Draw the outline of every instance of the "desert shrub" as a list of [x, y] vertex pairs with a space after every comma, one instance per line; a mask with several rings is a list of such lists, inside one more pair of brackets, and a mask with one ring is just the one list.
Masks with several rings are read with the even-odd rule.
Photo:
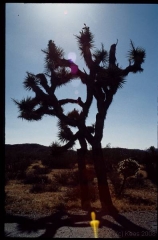
[[[72, 188], [68, 188], [66, 194], [65, 192], [65, 197], [68, 201], [69, 200], [75, 201], [81, 198], [80, 191], [80, 186], [78, 186], [80, 185], [76, 186]], [[98, 198], [98, 194], [97, 187], [93, 186], [95, 185], [89, 184], [88, 188], [89, 186], [90, 199], [92, 202], [96, 201]]]
[[25, 178], [25, 171], [16, 170], [18, 171], [14, 172], [16, 171], [9, 171], [5, 172], [5, 184], [7, 184], [9, 180], [21, 180]]
[[130, 204], [134, 204], [139, 206], [140, 205], [152, 206], [154, 203], [152, 199], [146, 198], [146, 199], [142, 196], [138, 196], [125, 193], [124, 196], [125, 197], [127, 202]]
[[65, 172], [60, 172], [53, 175], [56, 182], [58, 182], [60, 185], [65, 186], [69, 184], [70, 176], [71, 178], [71, 173], [68, 171], [63, 171]]
[[138, 171], [140, 166], [137, 161], [134, 160], [129, 158], [130, 159], [126, 159], [118, 163], [118, 171], [123, 177], [123, 179], [121, 187], [119, 192], [119, 196], [121, 194], [125, 187], [125, 184], [128, 177], [135, 175]]
[[138, 171], [140, 166], [139, 166], [138, 162], [134, 160], [129, 158], [130, 159], [126, 159], [118, 163], [118, 172], [124, 176], [125, 177], [129, 177], [136, 174]]
[[69, 182], [69, 185], [73, 186], [77, 186], [79, 183], [79, 175], [78, 170], [72, 170], [71, 173], [69, 180], [68, 184]]
[[66, 192], [64, 197], [68, 200], [76, 201], [74, 200], [80, 199], [80, 186], [79, 185], [77, 186], [72, 188], [68, 188]]
[[63, 200], [62, 202], [58, 202], [55, 207], [56, 210], [62, 212], [60, 211], [65, 211], [66, 209], [66, 204]]
[[43, 164], [48, 166], [49, 168], [56, 169], [71, 169], [74, 165], [76, 161], [76, 154], [74, 154], [74, 153], [70, 151], [71, 152], [65, 152], [64, 154], [57, 156], [59, 155], [51, 155], [48, 157], [42, 160], [42, 162]]
[[23, 181], [25, 184], [46, 184], [51, 182], [51, 180], [47, 177], [49, 176], [41, 175], [41, 176], [34, 173], [29, 173], [29, 175], [28, 173]]
[[75, 186], [79, 184], [79, 174], [77, 169], [73, 170], [70, 170], [54, 174], [53, 176], [54, 176], [55, 181], [59, 183], [60, 185], [65, 186]]
[[146, 186], [144, 178], [139, 176], [140, 177], [135, 176], [137, 177], [129, 177], [126, 181], [126, 188], [140, 188], [138, 189], [143, 188]]
[[60, 190], [60, 185], [58, 184], [59, 183], [53, 182], [52, 183], [47, 185], [46, 187], [46, 191], [49, 192], [59, 192]]
[[35, 174], [40, 174], [38, 175], [43, 174], [48, 174], [51, 170], [47, 167], [41, 166], [43, 167], [39, 166], [39, 164], [34, 164], [32, 167], [35, 171], [34, 170]]
[[60, 185], [55, 181], [51, 181], [51, 184], [49, 179], [49, 183], [40, 182], [38, 183], [33, 184], [30, 190], [31, 193], [36, 193], [51, 192], [56, 192], [60, 191]]
[[25, 171], [30, 164], [32, 163], [32, 158], [31, 160], [30, 156], [25, 156], [22, 154], [17, 155], [13, 156], [7, 155], [6, 153], [5, 160], [5, 171], [8, 180], [17, 179], [21, 179], [25, 177]]
[[43, 183], [35, 183], [37, 184], [33, 184], [30, 190], [31, 193], [40, 193], [44, 192], [45, 186]]
[[9, 192], [5, 192], [4, 199], [5, 197], [4, 201], [5, 199], [5, 205], [9, 205], [12, 204], [13, 200], [14, 202], [14, 198], [7, 193]]

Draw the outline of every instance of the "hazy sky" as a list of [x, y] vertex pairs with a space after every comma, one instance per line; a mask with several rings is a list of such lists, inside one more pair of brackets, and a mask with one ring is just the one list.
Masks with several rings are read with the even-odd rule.
[[[49, 40], [53, 40], [58, 46], [62, 47], [65, 53], [65, 58], [72, 58], [82, 71], [85, 68], [84, 61], [80, 55], [77, 43], [74, 35], [79, 33], [86, 23], [90, 28], [95, 37], [95, 47], [100, 48], [102, 42], [108, 52], [112, 43], [118, 42], [116, 53], [117, 63], [124, 68], [128, 66], [127, 54], [130, 47], [130, 39], [132, 39], [136, 47], [138, 46], [143, 47], [146, 51], [146, 56], [145, 63], [141, 65], [144, 70], [142, 73], [130, 74], [126, 77], [127, 82], [122, 89], [118, 90], [110, 107], [105, 121], [104, 134], [102, 141], [103, 148], [110, 142], [112, 147], [117, 147], [145, 149], [151, 146], [157, 147], [157, 118], [158, 96], [157, 92], [158, 88], [158, 4], [55, 4], [40, 4], [6, 3], [6, 47], [5, 52], [6, 56], [5, 71], [6, 80], [5, 95], [5, 144], [32, 143], [36, 143], [48, 146], [53, 142], [57, 140], [57, 117], [44, 116], [41, 121], [34, 121], [30, 122], [17, 118], [19, 113], [17, 107], [11, 99], [21, 100], [25, 97], [34, 95], [33, 93], [25, 90], [23, 84], [27, 71], [36, 74], [44, 72], [44, 53], [40, 50], [46, 48]], [[84, 101], [85, 97], [85, 86], [81, 85], [80, 80], [74, 80], [73, 83], [68, 84], [56, 92], [59, 99], [70, 97], [76, 99], [80, 96]], [[95, 122], [96, 106], [96, 101], [93, 102], [87, 122], [91, 124]], [[79, 107], [69, 104], [65, 109], [65, 113]]]

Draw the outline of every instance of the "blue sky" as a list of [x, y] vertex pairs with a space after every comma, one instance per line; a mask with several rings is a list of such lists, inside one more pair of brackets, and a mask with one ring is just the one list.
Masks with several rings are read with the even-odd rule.
[[[112, 147], [120, 147], [132, 149], [145, 149], [151, 146], [157, 147], [157, 129], [158, 121], [157, 117], [158, 97], [158, 24], [158, 4], [59, 4], [55, 3], [51, 4], [38, 4], [6, 3], [6, 21], [5, 34], [6, 38], [5, 51], [5, 77], [5, 144], [36, 143], [48, 146], [53, 142], [57, 140], [57, 118], [48, 116], [44, 116], [41, 121], [30, 122], [18, 118], [18, 109], [11, 99], [21, 100], [29, 96], [34, 96], [34, 94], [25, 90], [23, 84], [27, 71], [36, 74], [44, 72], [44, 55], [41, 50], [46, 48], [49, 40], [53, 40], [58, 46], [62, 47], [65, 53], [65, 58], [72, 57], [81, 70], [86, 69], [84, 62], [80, 54], [76, 40], [74, 35], [79, 33], [86, 22], [95, 37], [95, 47], [100, 48], [102, 42], [107, 51], [109, 51], [111, 44], [118, 42], [116, 53], [117, 63], [124, 68], [128, 66], [127, 54], [130, 47], [130, 39], [134, 42], [135, 46], [143, 47], [146, 51], [146, 59], [142, 66], [144, 70], [142, 73], [130, 74], [126, 77], [127, 82], [122, 89], [118, 90], [108, 111], [104, 127], [104, 136], [101, 143], [104, 148], [110, 142]], [[70, 97], [76, 99], [80, 96], [84, 101], [85, 97], [85, 86], [81, 85], [80, 80], [74, 80], [73, 82], [59, 89], [56, 93], [59, 99]], [[96, 104], [94, 99], [87, 122], [90, 124], [95, 122]], [[65, 107], [65, 113], [74, 109], [74, 104]], [[78, 142], [74, 149], [79, 147]], [[76, 109], [80, 107], [75, 106]]]

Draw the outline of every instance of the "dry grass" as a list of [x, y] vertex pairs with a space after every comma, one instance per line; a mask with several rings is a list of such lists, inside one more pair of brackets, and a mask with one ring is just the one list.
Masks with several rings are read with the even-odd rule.
[[[5, 209], [7, 212], [11, 212], [15, 214], [50, 214], [57, 209], [65, 208], [68, 210], [81, 209], [81, 203], [79, 197], [79, 187], [77, 184], [77, 168], [71, 169], [55, 169], [50, 171], [46, 170], [44, 166], [40, 162], [36, 162], [30, 166], [26, 171], [26, 178], [31, 174], [35, 174], [35, 170], [38, 176], [43, 176], [43, 175], [49, 179], [49, 181], [43, 184], [43, 192], [31, 192], [32, 187], [33, 189], [33, 184], [24, 184], [24, 181], [20, 180], [12, 180], [8, 181], [5, 187], [6, 198], [5, 199]], [[113, 203], [117, 209], [121, 212], [136, 210], [155, 210], [157, 206], [157, 188], [148, 180], [146, 178], [145, 171], [143, 173], [145, 184], [143, 187], [131, 188], [127, 188], [122, 196], [118, 198], [115, 193], [114, 188], [110, 180], [108, 180]], [[98, 198], [97, 183], [95, 178], [94, 180], [94, 172], [92, 168], [88, 165], [89, 173], [89, 179], [91, 182], [90, 186], [92, 195], [94, 195], [94, 199], [92, 196], [91, 203], [92, 207], [100, 210], [100, 202]], [[52, 186], [57, 186], [58, 183], [58, 187], [55, 191]], [[140, 170], [144, 171], [144, 169]]]

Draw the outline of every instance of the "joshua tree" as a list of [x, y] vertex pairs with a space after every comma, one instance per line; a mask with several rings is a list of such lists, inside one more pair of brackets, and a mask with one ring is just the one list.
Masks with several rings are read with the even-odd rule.
[[[44, 114], [55, 116], [59, 119], [58, 123], [59, 131], [58, 137], [61, 142], [66, 143], [62, 147], [60, 143], [52, 144], [53, 153], [60, 153], [70, 148], [74, 145], [76, 140], [79, 141], [81, 148], [77, 150], [78, 156], [78, 164], [80, 176], [81, 194], [81, 199], [82, 207], [89, 207], [90, 204], [86, 174], [85, 156], [87, 151], [87, 143], [91, 144], [94, 166], [98, 182], [99, 195], [102, 208], [109, 209], [113, 206], [108, 186], [106, 172], [106, 162], [104, 161], [101, 144], [103, 136], [104, 121], [106, 117], [108, 108], [112, 102], [114, 96], [119, 88], [122, 88], [125, 82], [125, 78], [130, 72], [134, 73], [143, 71], [140, 65], [144, 62], [145, 56], [145, 50], [141, 48], [135, 48], [132, 41], [130, 42], [131, 46], [131, 49], [128, 54], [129, 65], [123, 69], [118, 66], [115, 55], [117, 43], [112, 45], [109, 52], [104, 49], [104, 45], [101, 43], [101, 49], [94, 49], [94, 36], [85, 24], [83, 28], [76, 37], [80, 52], [88, 69], [88, 74], [83, 68], [83, 71], [73, 62], [64, 58], [64, 51], [51, 40], [48, 42], [48, 46], [46, 50], [42, 50], [45, 55], [45, 72], [36, 75], [28, 72], [23, 86], [28, 90], [32, 90], [35, 94], [34, 98], [28, 97], [20, 101], [13, 100], [17, 104], [20, 111], [20, 118], [23, 118], [29, 121], [40, 120]], [[86, 89], [86, 99], [84, 103], [80, 97], [77, 99], [70, 99], [70, 98], [58, 100], [55, 92], [57, 88], [65, 85], [71, 81], [78, 78], [79, 78]], [[94, 98], [96, 99], [97, 105], [95, 123], [91, 126], [86, 126], [86, 120], [88, 116], [89, 110]], [[82, 108], [81, 112], [75, 109], [64, 115], [63, 106], [68, 103], [77, 104]], [[76, 133], [71, 132], [73, 127], [77, 129]]]

